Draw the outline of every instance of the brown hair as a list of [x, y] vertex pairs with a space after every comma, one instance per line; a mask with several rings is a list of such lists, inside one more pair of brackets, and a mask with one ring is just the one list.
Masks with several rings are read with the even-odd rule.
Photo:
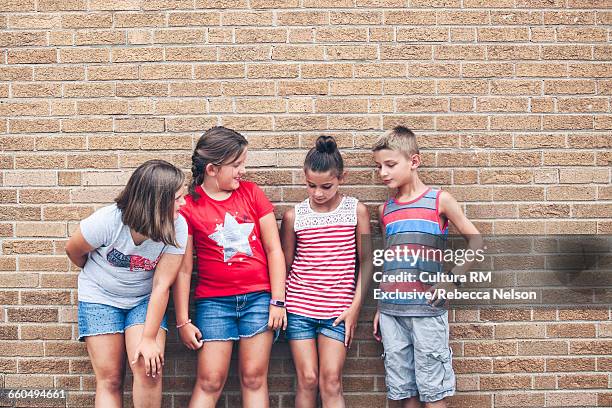
[[419, 149], [417, 143], [415, 134], [409, 129], [403, 126], [397, 126], [388, 131], [376, 141], [372, 148], [373, 152], [386, 149], [398, 151], [403, 153], [407, 156], [410, 156], [414, 154], [419, 154]]
[[178, 246], [174, 224], [174, 212], [175, 194], [183, 186], [185, 177], [182, 171], [164, 160], [149, 160], [138, 167], [131, 176], [126, 186], [115, 200], [118, 208], [122, 211], [122, 222], [130, 228], [156, 242], [162, 242], [167, 245]]
[[201, 196], [196, 192], [195, 187], [203, 183], [207, 165], [212, 164], [217, 166], [230, 164], [237, 160], [244, 151], [248, 143], [245, 137], [239, 133], [231, 129], [220, 126], [209, 128], [199, 139], [192, 155], [192, 179], [189, 188], [189, 192], [194, 200], [198, 200]]
[[337, 177], [342, 177], [344, 168], [342, 157], [337, 147], [335, 139], [331, 136], [319, 136], [314, 147], [310, 149], [305, 159], [304, 170], [310, 170], [314, 172], [326, 172], [331, 170]]

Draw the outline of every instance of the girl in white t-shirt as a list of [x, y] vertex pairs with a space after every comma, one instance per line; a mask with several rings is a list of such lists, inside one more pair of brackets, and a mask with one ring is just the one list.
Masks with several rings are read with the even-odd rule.
[[171, 286], [175, 279], [184, 254], [187, 237], [187, 226], [178, 209], [184, 204], [183, 192], [184, 174], [170, 163], [160, 160], [150, 160], [137, 168], [114, 204], [100, 209], [84, 220], [66, 245], [66, 252], [71, 261], [82, 269], [78, 278], [78, 300], [79, 340], [85, 340], [96, 378], [95, 407], [121, 407], [126, 354], [131, 358], [130, 365], [134, 376], [133, 393], [134, 406], [161, 407], [161, 373], [164, 362], [164, 351], [167, 326], [165, 314]]

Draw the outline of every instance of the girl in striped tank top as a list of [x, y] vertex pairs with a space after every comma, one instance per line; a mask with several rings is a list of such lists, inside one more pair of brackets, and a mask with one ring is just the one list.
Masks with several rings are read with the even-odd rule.
[[323, 406], [344, 407], [344, 399], [342, 393], [342, 372], [347, 350], [351, 343], [362, 301], [361, 282], [362, 278], [361, 267], [355, 283], [356, 257], [360, 259], [359, 264], [365, 268], [371, 265], [367, 254], [359, 250], [365, 245], [361, 240], [369, 239], [370, 230], [369, 215], [366, 206], [353, 197], [344, 196], [337, 190], [344, 178], [343, 161], [334, 139], [329, 136], [320, 136], [306, 157], [304, 169], [309, 197], [284, 214], [281, 227], [281, 237], [288, 273], [286, 288], [286, 301], [288, 322], [286, 335], [289, 342], [297, 373], [298, 382], [295, 403], [296, 408], [317, 406], [317, 389], [319, 389]]

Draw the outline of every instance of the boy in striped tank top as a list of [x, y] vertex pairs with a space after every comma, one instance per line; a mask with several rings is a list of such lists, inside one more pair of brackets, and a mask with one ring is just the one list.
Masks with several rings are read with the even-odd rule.
[[403, 255], [385, 260], [380, 288], [381, 294], [374, 320], [374, 336], [383, 342], [386, 375], [387, 395], [389, 399], [401, 401], [402, 408], [417, 408], [423, 403], [429, 408], [443, 408], [447, 406], [444, 399], [455, 392], [455, 377], [452, 366], [452, 351], [449, 346], [448, 312], [443, 299], [433, 296], [429, 300], [423, 295], [427, 292], [434, 294], [436, 289], [455, 290], [458, 283], [458, 276], [465, 274], [471, 266], [470, 262], [454, 267], [447, 277], [440, 277], [444, 274], [441, 256], [434, 256], [444, 252], [449, 220], [469, 242], [470, 248], [477, 248], [481, 245], [478, 231], [462, 212], [457, 202], [449, 193], [428, 187], [419, 178], [418, 171], [421, 161], [415, 135], [412, 131], [402, 126], [397, 126], [379, 139], [373, 147], [374, 157], [382, 181], [391, 189], [396, 189], [396, 195], [378, 208], [386, 252]]
[[281, 226], [281, 237], [288, 273], [286, 286], [287, 328], [286, 336], [288, 340], [297, 372], [296, 408], [317, 407], [317, 388], [324, 407], [345, 407], [342, 391], [342, 371], [348, 348], [351, 344], [362, 301], [361, 283], [362, 277], [361, 268], [355, 285], [356, 256], [359, 256], [360, 264], [367, 271], [371, 262], [369, 255], [360, 250], [363, 240], [368, 239], [370, 232], [369, 214], [366, 207], [356, 199], [339, 193], [338, 188], [344, 177], [343, 161], [334, 139], [328, 136], [321, 136], [306, 157], [304, 169], [309, 197], [284, 214]]

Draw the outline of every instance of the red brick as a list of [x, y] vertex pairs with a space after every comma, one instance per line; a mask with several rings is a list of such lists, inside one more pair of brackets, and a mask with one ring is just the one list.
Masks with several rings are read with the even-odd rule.
[[572, 374], [570, 375], [563, 375], [559, 377], [559, 389], [577, 389], [600, 388], [606, 388], [608, 385], [608, 374]]
[[[513, 376], [509, 377], [505, 376], [480, 376], [480, 391], [501, 390], [508, 390], [527, 389], [531, 387], [531, 376]], [[542, 393], [541, 397], [541, 401], [544, 401]], [[520, 406], [525, 406], [521, 404]]]
[[[495, 407], [541, 407], [545, 405], [545, 394], [541, 393], [528, 393], [523, 392], [519, 393], [499, 393], [495, 395]], [[525, 389], [529, 389], [529, 386], [526, 386]]]

